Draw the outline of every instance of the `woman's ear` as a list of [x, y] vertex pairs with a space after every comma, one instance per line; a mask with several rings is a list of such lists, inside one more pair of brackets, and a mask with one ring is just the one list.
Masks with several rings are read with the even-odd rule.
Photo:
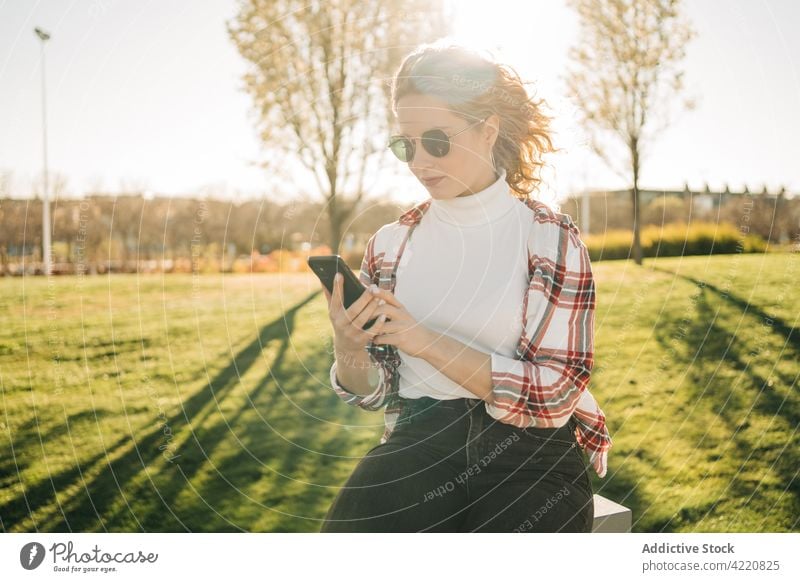
[[497, 114], [493, 114], [488, 117], [484, 123], [484, 136], [489, 147], [493, 149], [499, 134], [500, 119]]

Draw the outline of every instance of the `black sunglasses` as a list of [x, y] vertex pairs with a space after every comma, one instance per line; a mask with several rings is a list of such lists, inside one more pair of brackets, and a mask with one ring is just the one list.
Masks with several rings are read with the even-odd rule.
[[[443, 157], [449, 153], [450, 149], [450, 140], [454, 137], [483, 122], [488, 118], [488, 116], [449, 136], [442, 129], [432, 129], [423, 133], [421, 137], [422, 147], [431, 155], [438, 158]], [[409, 163], [413, 160], [415, 153], [415, 141], [405, 136], [396, 135], [389, 138], [387, 146], [400, 161]]]

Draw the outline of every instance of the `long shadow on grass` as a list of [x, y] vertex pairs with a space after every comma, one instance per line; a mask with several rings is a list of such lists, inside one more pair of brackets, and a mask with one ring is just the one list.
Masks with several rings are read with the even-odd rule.
[[[312, 375], [326, 382], [330, 358], [321, 352], [319, 357], [307, 358], [313, 368], [299, 374], [295, 366], [286, 366], [277, 358], [270, 377], [264, 377], [249, 395], [248, 403], [243, 405], [236, 419], [251, 411], [250, 401], [254, 402], [262, 417], [243, 422], [238, 440], [225, 455], [215, 456], [215, 478], [203, 481], [197, 489], [198, 498], [220, 512], [212, 522], [198, 522], [196, 531], [220, 531], [237, 530], [281, 532], [314, 532], [318, 530], [327, 505], [331, 502], [340, 484], [334, 475], [354, 452], [361, 437], [347, 430], [330, 426], [323, 419], [334, 413], [339, 422], [345, 423], [367, 413], [344, 403], [329, 389], [311, 380]], [[375, 423], [382, 423], [381, 412], [375, 412]], [[233, 516], [235, 523], [222, 516]], [[220, 431], [224, 434], [228, 429], [221, 426]]]
[[[711, 306], [703, 291], [708, 290], [718, 298], [724, 300], [741, 309], [744, 315], [750, 314], [758, 318], [761, 324], [767, 321], [773, 321], [768, 325], [761, 325], [780, 335], [784, 348], [780, 358], [788, 362], [800, 360], [800, 330], [775, 317], [770, 318], [763, 310], [732, 294], [724, 292], [715, 286], [688, 276], [672, 274], [696, 285], [701, 291], [695, 323], [700, 337], [693, 338], [699, 343], [689, 343], [689, 337], [685, 337], [690, 347], [699, 345], [705, 336], [704, 347], [716, 347], [718, 351], [707, 354], [706, 358], [715, 363], [724, 359], [726, 365], [740, 371], [746, 371], [759, 390], [755, 408], [769, 416], [780, 415], [793, 427], [800, 426], [800, 402], [790, 399], [791, 390], [798, 378], [784, 373], [778, 366], [774, 367], [773, 374], [779, 381], [770, 383], [768, 379], [757, 374], [748, 364], [743, 356], [750, 350], [725, 330], [715, 324], [715, 311]], [[774, 387], [782, 386], [787, 388], [787, 393], [783, 396]], [[661, 337], [662, 343], [666, 346], [669, 337]], [[742, 330], [751, 328], [742, 326]], [[660, 330], [668, 329], [662, 326]]]
[[677, 274], [662, 268], [654, 267], [654, 270], [659, 270], [671, 276], [676, 276], [692, 283], [702, 289], [707, 289], [714, 293], [720, 298], [725, 300], [737, 307], [744, 313], [749, 313], [757, 317], [763, 322], [770, 322], [769, 327], [775, 332], [781, 335], [787, 344], [793, 348], [796, 352], [800, 353], [800, 329], [792, 326], [782, 319], [775, 316], [771, 317], [762, 309], [737, 296], [722, 290], [716, 286], [707, 282], [701, 281], [689, 276]]
[[[12, 528], [29, 516], [27, 502], [33, 512], [48, 507], [34, 522], [35, 531], [107, 531], [106, 518], [112, 511], [111, 507], [122, 499], [127, 509], [125, 531], [144, 530], [126, 497], [135, 493], [137, 500], [142, 493], [141, 487], [126, 487], [144, 469], [161, 458], [159, 446], [164, 443], [163, 425], [170, 426], [173, 434], [179, 433], [182, 424], [200, 425], [210, 416], [218, 413], [215, 403], [224, 400], [236, 386], [238, 380], [258, 359], [265, 345], [274, 340], [285, 342], [292, 333], [294, 317], [298, 311], [315, 298], [319, 292], [315, 292], [283, 314], [280, 318], [264, 326], [257, 337], [234, 358], [211, 382], [185, 402], [182, 412], [142, 429], [134, 434], [144, 434], [143, 438], [133, 442], [131, 435], [123, 436], [83, 463], [81, 467], [71, 467], [26, 488], [24, 496], [18, 496], [0, 505], [0, 514], [5, 528]], [[162, 501], [163, 508], [158, 512], [161, 531], [190, 531], [166, 501], [158, 488], [145, 491]], [[179, 457], [182, 470], [193, 476], [202, 461], [196, 454], [187, 451], [185, 467], [183, 457]], [[99, 468], [103, 468], [96, 477], [86, 480], [81, 475]], [[72, 489], [80, 490], [64, 503], [64, 499]], [[204, 449], [193, 432], [195, 443], [200, 451]], [[176, 486], [181, 489], [187, 484], [182, 480]]]
[[[728, 449], [723, 457], [734, 457], [726, 462], [737, 469], [752, 469], [753, 465], [763, 466], [763, 472], [773, 471], [780, 479], [779, 489], [781, 493], [792, 497], [792, 516], [800, 515], [800, 479], [797, 474], [800, 461], [795, 435], [787, 432], [787, 441], [778, 446], [763, 442], [764, 435], [759, 433], [748, 438], [746, 431], [750, 423], [748, 416], [755, 413], [767, 419], [781, 419], [786, 426], [796, 428], [800, 420], [800, 409], [792, 391], [798, 378], [782, 371], [778, 364], [773, 367], [772, 376], [778, 379], [773, 385], [750, 366], [745, 357], [751, 349], [717, 323], [718, 312], [710, 299], [724, 300], [762, 320], [767, 316], [762, 310], [713, 286], [689, 277], [682, 277], [701, 289], [691, 323], [676, 317], [671, 321], [669, 313], [665, 313], [663, 324], [657, 328], [656, 337], [666, 350], [671, 347], [675, 329], [683, 325], [682, 340], [687, 348], [682, 363], [679, 354], [675, 355], [677, 365], [684, 365], [687, 371], [686, 388], [691, 391], [693, 403], [709, 405], [724, 424], [733, 450]], [[716, 510], [722, 499], [717, 499], [702, 506], [681, 508], [669, 519], [653, 524], [657, 531], [671, 531], [676, 525], [689, 526], [708, 518], [720, 517], [733, 524], [732, 516], [721, 516]], [[746, 503], [759, 500], [757, 486], [765, 486], [740, 477], [738, 470], [728, 484], [725, 499], [741, 500]], [[773, 327], [785, 340], [784, 362], [797, 361], [800, 351], [792, 336], [797, 337], [797, 330], [778, 320]], [[740, 372], [734, 385], [725, 379], [713, 377], [721, 368], [729, 368]], [[718, 455], [709, 460], [714, 464], [727, 461]], [[698, 475], [698, 487], [702, 484], [703, 475]]]
[[[181, 457], [174, 467], [182, 476], [169, 482], [159, 481], [163, 502], [168, 507], [178, 507], [178, 496], [182, 495], [179, 512], [183, 526], [197, 532], [254, 531], [252, 523], [267, 520], [271, 525], [268, 531], [315, 531], [318, 527], [314, 508], [335, 493], [333, 485], [328, 493], [315, 482], [327, 480], [320, 473], [336, 455], [348, 455], [353, 447], [353, 434], [345, 430], [332, 431], [332, 436], [323, 437], [319, 427], [325, 424], [314, 421], [336, 409], [339, 417], [357, 414], [357, 410], [342, 403], [330, 390], [309, 381], [311, 374], [326, 381], [330, 358], [322, 355], [309, 357], [308, 362], [314, 368], [299, 373], [295, 364], [287, 365], [285, 356], [291, 347], [288, 334], [281, 337], [279, 346], [270, 350], [272, 359], [270, 369], [242, 399], [242, 404], [236, 410], [223, 414], [216, 411], [207, 418], [202, 429], [196, 429], [191, 440], [181, 447]], [[155, 507], [141, 516], [143, 526], [149, 531], [167, 531], [162, 511]], [[296, 309], [286, 315], [287, 329], [295, 328]], [[185, 483], [198, 483], [191, 488], [191, 499], [187, 501]], [[196, 478], [200, 470], [209, 473], [211, 477], [204, 479]]]

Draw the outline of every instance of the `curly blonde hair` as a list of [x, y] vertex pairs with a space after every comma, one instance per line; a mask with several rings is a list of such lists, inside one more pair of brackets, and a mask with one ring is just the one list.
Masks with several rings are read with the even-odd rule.
[[439, 41], [419, 46], [405, 58], [392, 80], [391, 95], [392, 112], [396, 115], [398, 100], [405, 95], [416, 94], [432, 96], [447, 102], [453, 114], [471, 122], [496, 113], [500, 119], [499, 134], [492, 151], [498, 171], [501, 167], [507, 170], [506, 180], [516, 196], [524, 201], [529, 201], [531, 192], [538, 189], [541, 182], [540, 172], [544, 164], [542, 155], [561, 150], [554, 147], [550, 135], [551, 118], [543, 113], [544, 99], [535, 100], [529, 96], [518, 73], [510, 66], [499, 63], [492, 57], [450, 41]]

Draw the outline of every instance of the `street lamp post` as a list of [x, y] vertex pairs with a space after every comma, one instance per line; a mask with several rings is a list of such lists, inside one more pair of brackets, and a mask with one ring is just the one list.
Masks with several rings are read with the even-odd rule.
[[44, 274], [48, 276], [51, 274], [51, 233], [48, 180], [47, 149], [46, 110], [45, 73], [45, 42], [50, 38], [50, 34], [38, 27], [33, 29], [41, 41], [41, 66], [42, 100], [43, 140], [43, 159], [44, 163], [43, 182], [43, 241], [42, 254]]

